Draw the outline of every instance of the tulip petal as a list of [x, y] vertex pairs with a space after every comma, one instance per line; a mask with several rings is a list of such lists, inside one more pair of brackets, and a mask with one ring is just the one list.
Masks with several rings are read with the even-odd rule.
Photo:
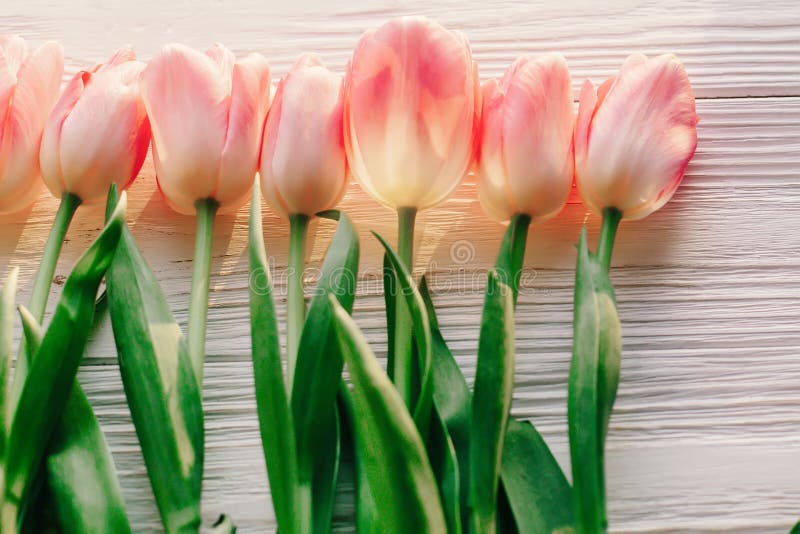
[[17, 35], [5, 35], [0, 37], [0, 56], [2, 56], [9, 71], [15, 78], [17, 73], [25, 61], [29, 54], [29, 50], [26, 41]]
[[61, 154], [60, 149], [62, 128], [65, 121], [79, 100], [86, 86], [93, 75], [87, 71], [78, 71], [70, 81], [56, 104], [44, 129], [40, 147], [39, 156], [42, 178], [53, 195], [59, 198], [67, 188], [61, 166]]
[[58, 96], [63, 68], [63, 51], [61, 45], [54, 42], [49, 42], [44, 44], [31, 54], [19, 70], [17, 75], [18, 81], [14, 96], [11, 119], [20, 137], [15, 140], [22, 142], [23, 138], [37, 149], [44, 124]]
[[697, 142], [695, 103], [689, 79], [682, 65], [674, 56], [666, 55], [649, 60], [639, 55], [634, 55], [626, 61], [616, 80], [608, 90], [604, 100], [599, 103], [590, 127], [588, 149], [578, 175], [582, 196], [589, 206], [597, 210], [610, 206], [620, 209], [627, 220], [643, 217], [659, 208], [669, 200], [680, 182], [688, 162], [694, 153]]
[[[57, 98], [63, 69], [63, 54], [61, 46], [56, 43], [49, 42], [42, 45], [26, 58], [17, 73], [17, 82], [13, 94], [11, 105], [7, 112], [1, 150], [7, 154], [0, 157], [3, 164], [1, 171], [2, 189], [0, 196], [14, 204], [14, 208], [23, 207], [32, 201], [38, 193], [40, 183], [37, 179], [40, 170], [39, 163], [39, 149], [46, 120]], [[0, 211], [12, 210], [11, 205], [2, 205]]]
[[356, 49], [348, 72], [347, 137], [354, 171], [364, 187], [380, 201], [393, 207], [405, 206], [423, 208], [441, 201], [461, 182], [472, 154], [472, 134], [475, 112], [474, 70], [469, 47], [465, 39], [424, 18], [407, 17], [390, 21], [376, 31], [364, 34]]
[[246, 201], [258, 168], [262, 130], [269, 106], [270, 88], [270, 73], [269, 66], [265, 58], [259, 54], [252, 54], [233, 65], [229, 116], [226, 130], [227, 130], [214, 196], [219, 202], [223, 209], [234, 209]]
[[504, 116], [502, 125], [505, 142], [503, 146], [510, 196], [516, 200], [518, 211], [529, 215], [537, 222], [556, 215], [564, 205], [571, 187], [574, 161], [572, 147], [574, 121], [570, 75], [564, 58], [559, 55], [548, 55], [535, 60], [518, 61], [507, 81]]
[[324, 62], [321, 57], [317, 54], [313, 53], [303, 53], [296, 61], [292, 67], [292, 71], [296, 71], [303, 68], [312, 67], [325, 67]]
[[132, 47], [128, 46], [124, 46], [116, 51], [107, 62], [99, 66], [100, 70], [110, 69], [119, 65], [136, 60], [136, 54]]
[[193, 214], [195, 201], [213, 196], [216, 188], [227, 128], [230, 96], [228, 90], [230, 82], [221, 77], [219, 65], [208, 56], [179, 44], [165, 46], [150, 62], [142, 75], [142, 94], [152, 130], [155, 165], [159, 186], [170, 204], [180, 213]]
[[597, 92], [593, 83], [587, 79], [584, 83], [580, 92], [578, 112], [574, 135], [574, 145], [576, 164], [580, 167], [588, 149], [588, 141], [591, 122], [595, 112], [597, 101]]
[[145, 67], [143, 62], [132, 60], [122, 61], [119, 53], [111, 67], [104, 66], [93, 76], [62, 126], [60, 148], [61, 169], [67, 189], [87, 203], [104, 200], [111, 182], [116, 183], [121, 190], [127, 188], [141, 166], [142, 146], [142, 136], [139, 132], [146, 118], [146, 113], [141, 100], [139, 84], [140, 76]]
[[279, 122], [282, 111], [283, 94], [286, 78], [279, 80], [277, 87], [273, 84], [271, 88], [271, 101], [263, 131], [262, 140], [262, 148], [260, 156], [259, 172], [263, 195], [267, 204], [281, 214], [292, 214], [292, 209], [280, 193], [278, 189], [272, 166], [276, 142], [274, 131], [278, 129], [273, 124]]
[[231, 92], [231, 84], [233, 68], [236, 61], [235, 55], [230, 50], [220, 43], [215, 43], [206, 50], [205, 54], [215, 62], [220, 70], [221, 79], [227, 84], [227, 91], [229, 95]]
[[5, 152], [3, 143], [6, 127], [6, 123], [11, 109], [12, 99], [16, 83], [16, 73], [7, 61], [4, 54], [0, 50], [0, 175], [2, 175], [3, 163], [3, 153]]
[[518, 211], [513, 198], [510, 194], [506, 177], [507, 173], [505, 159], [503, 128], [505, 108], [504, 104], [505, 96], [498, 81], [493, 79], [485, 83], [483, 87], [483, 94], [480, 132], [478, 136], [480, 140], [480, 147], [478, 177], [478, 195], [484, 211], [492, 218], [499, 221], [504, 221], [509, 219]]
[[305, 214], [310, 216], [334, 206], [343, 192], [346, 174], [342, 129], [342, 79], [315, 62], [311, 63], [301, 59], [280, 85], [279, 92], [266, 122], [262, 164], [262, 183], [269, 194], [268, 200], [278, 201], [276, 206], [286, 214]]
[[[460, 57], [455, 55], [455, 50], [445, 52], [448, 56], [452, 55], [461, 61], [453, 60], [451, 64], [445, 66], [451, 69], [450, 80], [454, 70], [457, 74], [454, 78], [460, 82], [452, 93], [447, 93], [444, 100], [432, 101], [429, 109], [435, 110], [427, 124], [434, 126], [430, 129], [432, 145], [438, 157], [443, 160], [439, 172], [431, 182], [422, 181], [427, 188], [427, 193], [420, 202], [420, 208], [432, 206], [441, 202], [452, 194], [466, 175], [474, 157], [474, 144], [475, 128], [479, 119], [476, 109], [480, 107], [480, 85], [478, 81], [477, 62], [473, 61], [468, 41], [460, 32], [453, 32], [460, 43]], [[463, 82], [460, 81], [461, 64], [465, 67]], [[435, 64], [426, 66], [426, 69], [436, 69]]]

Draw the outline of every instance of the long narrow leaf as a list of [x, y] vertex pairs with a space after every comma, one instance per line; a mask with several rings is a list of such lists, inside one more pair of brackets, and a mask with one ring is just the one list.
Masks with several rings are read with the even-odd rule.
[[26, 306], [19, 304], [18, 308], [24, 335], [29, 352], [35, 355], [38, 351], [44, 336], [44, 330], [36, 319]]
[[312, 481], [313, 523], [315, 532], [330, 532], [340, 465], [341, 444], [340, 427], [340, 416], [337, 403], [331, 406], [330, 414], [322, 420], [321, 424], [328, 426], [320, 429], [321, 433], [327, 436], [332, 445], [320, 449], [315, 459], [314, 473]]
[[131, 532], [122, 494], [114, 463], [98, 421], [89, 402], [79, 384], [75, 381], [62, 414], [48, 446], [46, 458], [46, 490], [50, 491], [61, 531], [87, 533], [112, 532], [122, 534]]
[[[45, 485], [41, 490], [47, 493], [47, 501], [54, 510], [59, 529], [68, 532], [113, 532], [126, 533], [131, 531], [117, 474], [107, 443], [91, 406], [77, 381], [75, 380], [62, 416], [54, 431], [47, 449], [45, 463]], [[45, 332], [25, 306], [19, 308], [28, 349], [31, 355], [36, 356]], [[105, 298], [96, 300], [93, 328], [97, 327], [97, 317], [101, 312]], [[25, 522], [38, 520], [27, 513]], [[41, 510], [36, 510], [37, 517], [41, 514]]]
[[509, 417], [514, 377], [514, 323], [512, 290], [498, 279], [496, 272], [490, 271], [488, 276], [486, 294], [481, 324], [472, 410], [470, 455], [471, 499], [473, 533], [494, 532], [496, 517], [497, 491], [507, 422]]
[[298, 520], [296, 506], [298, 474], [296, 442], [293, 424], [283, 376], [278, 329], [269, 270], [262, 233], [262, 223], [259, 187], [257, 183], [253, 190], [251, 203], [249, 237], [250, 271], [250, 316], [255, 388], [259, 423], [272, 500], [280, 532], [290, 533], [295, 531], [294, 524]]
[[0, 291], [0, 471], [4, 463], [6, 440], [8, 429], [8, 410], [9, 378], [13, 349], [14, 306], [15, 302], [17, 283], [19, 269], [15, 267], [8, 274], [5, 283]]
[[355, 505], [355, 521], [356, 531], [360, 534], [383, 534], [378, 531], [377, 510], [369, 485], [366, 468], [366, 445], [359, 441], [359, 434], [356, 430], [357, 426], [356, 420], [357, 416], [354, 404], [353, 394], [344, 382], [340, 385], [339, 397], [344, 421], [342, 437], [349, 437], [353, 452], [353, 477], [356, 486]]
[[502, 481], [506, 494], [518, 531], [522, 533], [532, 532], [543, 533], [565, 532], [574, 527], [574, 514], [572, 490], [563, 472], [540, 434], [529, 422], [520, 422], [512, 418], [509, 422], [503, 452], [501, 473]]
[[[124, 389], [146, 465], [147, 471], [163, 524], [168, 532], [198, 529], [201, 521], [200, 504], [203, 459], [203, 418], [200, 391], [192, 369], [185, 340], [171, 312], [156, 278], [139, 250], [131, 233], [125, 225], [116, 255], [107, 275], [108, 301]], [[115, 204], [115, 191], [109, 195], [109, 210]]]
[[396, 275], [398, 283], [397, 290], [403, 292], [413, 323], [413, 331], [419, 358], [418, 363], [420, 386], [419, 396], [413, 410], [414, 420], [423, 439], [426, 443], [430, 426], [433, 398], [433, 380], [431, 372], [432, 344], [430, 326], [426, 307], [410, 272], [388, 242], [378, 234], [373, 232], [375, 236], [381, 243]]
[[568, 389], [568, 420], [577, 527], [582, 532], [594, 532], [605, 528], [605, 511], [603, 461], [603, 447], [606, 427], [618, 378], [608, 377], [619, 371], [619, 327], [611, 284], [599, 261], [588, 252], [585, 228], [579, 242], [575, 285], [573, 350]]
[[[471, 405], [471, 395], [467, 383], [440, 330], [435, 310], [426, 278], [424, 276], [419, 285], [419, 290], [425, 304], [429, 320], [432, 340], [432, 361], [431, 370], [434, 384], [433, 397], [435, 408], [434, 415], [439, 417], [445, 426], [457, 459], [459, 484], [458, 499], [458, 506], [460, 510], [462, 529], [468, 525], [469, 517], [468, 499], [469, 495], [469, 452]], [[453, 505], [448, 505], [444, 492], [445, 485], [437, 472], [437, 477], [443, 492], [443, 502], [446, 509], [452, 509]]]
[[333, 433], [337, 394], [341, 378], [343, 359], [335, 339], [332, 311], [328, 303], [328, 295], [333, 294], [348, 312], [352, 310], [355, 294], [358, 270], [359, 246], [357, 233], [349, 218], [343, 212], [329, 211], [318, 215], [338, 221], [337, 229], [325, 257], [314, 297], [311, 302], [299, 343], [298, 358], [290, 402], [297, 444], [299, 481], [304, 492], [310, 484], [312, 491], [313, 513], [316, 531], [325, 532], [330, 529], [331, 517], [325, 517], [320, 511], [331, 511], [334, 492], [330, 491], [335, 480], [320, 480], [320, 472], [327, 472], [329, 477], [335, 477], [337, 467], [322, 462], [338, 462], [338, 436]]
[[388, 376], [393, 380], [394, 364], [394, 346], [396, 314], [396, 293], [398, 285], [395, 273], [391, 261], [385, 253], [383, 259], [383, 278], [384, 300], [385, 312], [387, 328], [387, 352], [386, 367]]
[[330, 301], [335, 314], [336, 337], [351, 374], [356, 427], [361, 451], [364, 456], [364, 467], [377, 512], [377, 532], [436, 533], [446, 532], [446, 524], [437, 486], [422, 440], [404, 403], [386, 374], [380, 366], [362, 334], [344, 308], [331, 296]]
[[15, 411], [9, 436], [6, 461], [5, 500], [3, 527], [15, 526], [17, 520], [14, 516], [24, 505], [30, 490], [29, 484], [39, 467], [49, 440], [61, 417], [70, 394], [91, 327], [98, 287], [114, 255], [124, 223], [126, 202], [124, 195], [103, 230], [95, 241], [78, 261], [64, 286], [63, 292], [38, 352], [31, 366]]
[[447, 525], [447, 532], [454, 534], [459, 534], [463, 531], [461, 507], [461, 492], [460, 473], [456, 451], [443, 419], [436, 408], [434, 407], [429, 434], [429, 438], [427, 446], [428, 457], [436, 479]]

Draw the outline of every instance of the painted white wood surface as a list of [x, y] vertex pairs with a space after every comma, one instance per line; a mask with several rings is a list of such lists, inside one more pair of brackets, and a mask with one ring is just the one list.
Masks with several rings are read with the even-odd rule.
[[[200, 48], [219, 40], [238, 53], [260, 51], [280, 77], [300, 52], [315, 51], [341, 72], [360, 33], [398, 14], [426, 14], [470, 37], [483, 78], [499, 75], [517, 55], [561, 50], [569, 62], [576, 88], [587, 76], [599, 82], [614, 72], [629, 52], [676, 52], [684, 61], [698, 96], [699, 146], [686, 178], [671, 204], [644, 221], [622, 225], [613, 263], [624, 334], [623, 375], [608, 442], [609, 518], [614, 532], [786, 532], [800, 514], [800, 131], [800, 9], [795, 2], [611, 2], [601, 7], [592, 2], [377, 1], [321, 0], [137, 0], [1, 0], [0, 33], [16, 32], [33, 41], [61, 40], [67, 53], [67, 74], [108, 56], [117, 46], [130, 42], [145, 60], [167, 42], [180, 41]], [[216, 229], [205, 387], [207, 439], [203, 513], [210, 520], [223, 511], [233, 515], [242, 532], [273, 531], [274, 524], [255, 416], [247, 314], [246, 210], [221, 218]], [[583, 222], [596, 238], [598, 221], [574, 198], [559, 217], [532, 230], [528, 245], [526, 286], [518, 311], [518, 360], [514, 412], [534, 421], [568, 470], [565, 393], [570, 347], [574, 245]], [[469, 178], [450, 202], [420, 216], [417, 272], [432, 271], [442, 329], [471, 382], [482, 288], [481, 274], [491, 263], [503, 228], [483, 217]], [[119, 379], [110, 327], [106, 325], [92, 342], [79, 376], [100, 419], [120, 471], [131, 518], [138, 532], [159, 531], [159, 524]], [[170, 212], [156, 191], [150, 161], [130, 191], [129, 221], [181, 324], [186, 323], [194, 219]], [[342, 205], [352, 216], [362, 232], [362, 280], [355, 318], [381, 354], [385, 347], [379, 278], [379, 249], [368, 228], [394, 238], [392, 212], [378, 206], [353, 184]], [[26, 297], [57, 202], [44, 193], [31, 210], [0, 218], [0, 274], [15, 264], [21, 267], [22, 301]], [[56, 276], [63, 277], [103, 223], [101, 211], [82, 207], [68, 237]], [[279, 285], [286, 262], [287, 224], [267, 210], [266, 239]], [[320, 222], [308, 258], [317, 267], [332, 234], [332, 224]], [[346, 495], [335, 513], [341, 530], [353, 507]]]

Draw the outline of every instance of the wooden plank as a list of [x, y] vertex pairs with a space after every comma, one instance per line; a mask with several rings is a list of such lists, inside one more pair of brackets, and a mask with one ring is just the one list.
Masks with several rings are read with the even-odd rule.
[[349, 0], [273, 2], [259, 0], [167, 2], [157, 0], [62, 3], [55, 0], [5, 0], [0, 20], [2, 31], [17, 31], [33, 39], [56, 39], [64, 43], [71, 72], [79, 65], [103, 60], [122, 43], [130, 43], [146, 59], [167, 42], [178, 41], [203, 49], [213, 41], [221, 41], [238, 53], [261, 52], [268, 58], [276, 73], [283, 74], [300, 53], [311, 51], [319, 53], [331, 67], [342, 71], [360, 34], [394, 16], [424, 14], [468, 35], [484, 76], [499, 76], [517, 55], [557, 51], [566, 55], [577, 86], [586, 78], [603, 79], [618, 69], [625, 56], [636, 51], [649, 54], [676, 53], [685, 61], [698, 97], [800, 95], [800, 14], [793, 0], [771, 1], [767, 10], [761, 2], [750, 0], [734, 2], [700, 2], [685, 0], [671, 3], [625, 0], [603, 4], [577, 1], [567, 2], [491, 2], [449, 0], [435, 3], [418, 0], [395, 2], [384, 0], [363, 5]]

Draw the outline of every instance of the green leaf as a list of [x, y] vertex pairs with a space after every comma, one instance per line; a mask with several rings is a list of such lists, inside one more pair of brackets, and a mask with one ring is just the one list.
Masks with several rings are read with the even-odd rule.
[[19, 305], [18, 309], [21, 320], [24, 335], [28, 349], [33, 356], [39, 349], [45, 331], [30, 311], [23, 305]]
[[[325, 257], [315, 294], [311, 302], [300, 339], [297, 363], [290, 402], [297, 445], [298, 473], [302, 492], [307, 493], [310, 485], [316, 526], [324, 532], [330, 529], [331, 519], [322, 517], [320, 511], [332, 510], [331, 500], [335, 497], [330, 487], [335, 483], [336, 466], [323, 466], [324, 458], [329, 462], [338, 463], [338, 447], [338, 437], [331, 434], [334, 422], [336, 400], [343, 364], [342, 356], [335, 340], [332, 311], [328, 302], [328, 294], [334, 294], [345, 310], [352, 311], [358, 272], [359, 246], [357, 233], [349, 218], [343, 212], [329, 211], [317, 215], [338, 221], [337, 229]], [[300, 516], [307, 515], [307, 498], [301, 497], [302, 511], [295, 513]], [[334, 480], [320, 481], [319, 471], [327, 472]]]
[[[469, 452], [471, 405], [471, 396], [468, 385], [441, 332], [428, 286], [427, 280], [424, 276], [419, 285], [419, 290], [426, 307], [432, 338], [432, 361], [431, 370], [434, 384], [433, 397], [435, 408], [434, 415], [439, 417], [446, 427], [447, 433], [452, 443], [457, 460], [459, 477], [459, 488], [458, 497], [462, 528], [469, 523]], [[446, 510], [453, 510], [453, 505], [448, 504], [444, 494], [445, 481], [436, 474], [443, 492], [443, 500]], [[448, 523], [453, 524], [452, 520], [448, 517]]]
[[387, 327], [387, 358], [386, 365], [387, 373], [390, 379], [394, 380], [394, 354], [396, 311], [395, 309], [397, 301], [395, 297], [398, 285], [394, 270], [390, 259], [386, 253], [383, 257], [383, 281], [385, 312]]
[[66, 282], [60, 299], [38, 352], [33, 360], [15, 411], [9, 435], [6, 462], [5, 512], [3, 517], [4, 527], [16, 528], [17, 514], [24, 506], [29, 496], [30, 484], [40, 465], [50, 438], [59, 422], [72, 389], [79, 364], [91, 329], [98, 287], [114, 255], [124, 222], [126, 202], [124, 195], [100, 235], [78, 261]]
[[[117, 474], [107, 443], [90, 404], [79, 384], [75, 380], [63, 414], [54, 431], [47, 449], [45, 462], [46, 484], [42, 491], [49, 493], [49, 500], [56, 512], [59, 528], [66, 532], [116, 532], [125, 533], [131, 531]], [[28, 349], [34, 357], [38, 351], [44, 336], [44, 331], [30, 311], [25, 306], [18, 306]], [[106, 301], [105, 291], [95, 303], [94, 329]], [[31, 519], [28, 513], [25, 518], [26, 523]]]
[[394, 386], [375, 358], [363, 335], [345, 309], [332, 296], [330, 300], [335, 316], [335, 328], [338, 342], [349, 369], [353, 386], [353, 401], [359, 448], [363, 458], [363, 465], [376, 509], [376, 532], [436, 533], [446, 532], [446, 524], [439, 496], [439, 491], [422, 440], [414, 422]]
[[798, 521], [793, 527], [790, 531], [790, 533], [788, 534], [800, 534], [800, 521]]
[[343, 430], [342, 437], [350, 440], [353, 454], [353, 461], [352, 470], [356, 488], [355, 507], [355, 513], [356, 531], [360, 534], [379, 533], [376, 506], [369, 485], [365, 463], [366, 455], [366, 445], [359, 441], [359, 435], [356, 431], [356, 413], [354, 405], [353, 394], [343, 381], [339, 391], [339, 397], [343, 422]]
[[497, 518], [497, 534], [519, 534], [519, 530], [516, 525], [515, 519], [512, 512], [502, 479], [502, 470], [501, 473], [501, 480], [498, 489]]
[[259, 423], [271, 494], [279, 530], [286, 533], [295, 532], [297, 498], [298, 472], [295, 433], [283, 376], [278, 328], [269, 269], [263, 239], [259, 185], [255, 184], [251, 204], [249, 233], [250, 273], [249, 279], [251, 334], [256, 398]]
[[496, 520], [497, 491], [507, 422], [509, 417], [514, 379], [514, 332], [513, 297], [511, 288], [499, 281], [496, 271], [489, 271], [486, 294], [481, 324], [473, 399], [471, 427], [470, 463], [472, 520], [473, 533], [494, 532]]
[[125, 510], [124, 501], [113, 461], [102, 430], [89, 402], [76, 380], [73, 385], [62, 416], [58, 423], [48, 446], [46, 460], [46, 491], [51, 493], [60, 526], [63, 532], [88, 533], [112, 532], [121, 534], [132, 532]]
[[[157, 505], [167, 532], [196, 531], [201, 522], [200, 505], [203, 459], [203, 417], [200, 390], [195, 378], [184, 337], [173, 317], [157, 279], [139, 250], [129, 230], [123, 226], [120, 244], [107, 276], [108, 301], [124, 389]], [[115, 204], [116, 192], [109, 194], [109, 210]]]
[[461, 486], [458, 460], [455, 447], [442, 417], [434, 406], [427, 448], [427, 454], [438, 485], [443, 510], [447, 524], [447, 532], [454, 534], [459, 534], [463, 531], [461, 505]]
[[0, 471], [4, 462], [8, 421], [10, 415], [9, 404], [9, 379], [13, 350], [14, 308], [19, 268], [15, 267], [8, 274], [4, 285], [0, 291]]
[[328, 532], [331, 528], [338, 476], [341, 450], [340, 437], [340, 420], [337, 403], [331, 406], [330, 414], [322, 420], [321, 425], [328, 426], [320, 428], [320, 433], [326, 436], [330, 445], [320, 449], [315, 459], [314, 472], [312, 482], [313, 493], [312, 497], [313, 507], [313, 532]]
[[607, 273], [595, 256], [588, 252], [585, 227], [580, 239], [576, 272], [573, 348], [568, 391], [568, 420], [577, 524], [579, 531], [598, 531], [605, 528], [605, 492], [603, 452], [607, 428], [618, 384], [621, 346], [620, 327], [613, 290]]
[[545, 533], [565, 533], [574, 530], [574, 512], [572, 490], [562, 470], [545, 442], [533, 425], [526, 421], [520, 422], [512, 418], [509, 422], [503, 452], [501, 472], [502, 482], [518, 531], [522, 533], [530, 532]]
[[426, 306], [412, 277], [410, 272], [403, 262], [385, 239], [373, 231], [375, 236], [381, 243], [398, 281], [398, 286], [397, 290], [403, 292], [413, 323], [413, 332], [417, 347], [420, 384], [419, 396], [414, 406], [414, 419], [423, 441], [427, 442], [427, 436], [430, 429], [433, 400], [433, 378], [431, 372], [432, 344], [430, 326]]

